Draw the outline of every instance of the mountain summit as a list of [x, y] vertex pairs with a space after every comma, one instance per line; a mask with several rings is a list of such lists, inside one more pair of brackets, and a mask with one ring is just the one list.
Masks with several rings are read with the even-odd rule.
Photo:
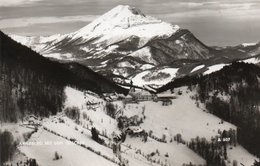
[[[52, 37], [46, 38], [42, 40], [42, 42], [33, 38], [22, 39], [22, 38], [18, 36], [14, 36], [14, 38], [23, 43], [32, 45], [37, 44], [37, 45], [41, 44], [46, 43], [46, 47], [37, 47], [39, 52], [45, 54], [54, 53], [53, 49], [63, 47], [64, 45], [68, 46], [68, 44], [73, 45], [77, 45], [82, 44], [80, 50], [87, 52], [91, 51], [96, 52], [95, 48], [99, 50], [114, 44], [117, 42], [121, 42], [124, 40], [132, 40], [128, 38], [138, 38], [138, 43], [136, 43], [139, 48], [145, 45], [149, 41], [155, 38], [167, 38], [174, 34], [178, 30], [180, 29], [179, 26], [164, 22], [151, 16], [147, 16], [138, 9], [127, 5], [119, 5], [98, 18], [86, 26], [77, 31], [68, 34]], [[111, 49], [108, 50], [110, 53]], [[26, 41], [30, 40], [31, 42]]]
[[[170, 35], [180, 28], [178, 26], [174, 26], [168, 23], [163, 22], [153, 17], [144, 15], [140, 10], [129, 6], [121, 6], [121, 5], [114, 8], [91, 23], [85, 27], [74, 33], [72, 33], [73, 37], [81, 37], [85, 38], [91, 34], [91, 36], [96, 35], [96, 36], [109, 35], [104, 38], [107, 39], [111, 39], [118, 40], [132, 36], [136, 35], [136, 36], [145, 38], [150, 39], [156, 36], [163, 36]], [[120, 38], [116, 38], [115, 36], [120, 36]], [[112, 41], [109, 42], [112, 43]]]
[[93, 46], [98, 48], [103, 47], [103, 48], [132, 37], [137, 37], [141, 40], [137, 43], [139, 48], [145, 45], [147, 42], [156, 37], [163, 38], [169, 37], [176, 32], [179, 28], [179, 26], [175, 26], [171, 24], [164, 22], [160, 20], [144, 14], [138, 9], [128, 6], [119, 5], [106, 13], [86, 26], [77, 31], [63, 36], [62, 40], [54, 42], [57, 43], [61, 42], [66, 39], [66, 46], [68, 43], [75, 44], [83, 44], [92, 40], [93, 41], [91, 45], [84, 45], [81, 49], [85, 50], [89, 50], [93, 49]]

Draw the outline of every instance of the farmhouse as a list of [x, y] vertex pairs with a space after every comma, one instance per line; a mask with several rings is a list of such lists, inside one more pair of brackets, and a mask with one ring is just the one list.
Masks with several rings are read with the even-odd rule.
[[130, 135], [130, 136], [143, 137], [145, 135], [145, 131], [139, 127], [135, 126], [131, 126], [126, 129], [126, 133]]
[[153, 99], [155, 95], [150, 93], [149, 91], [143, 90], [135, 90], [134, 87], [131, 87], [128, 95], [126, 98], [127, 101], [142, 101], [153, 100]]
[[37, 117], [33, 115], [30, 115], [24, 118], [23, 126], [24, 125], [29, 128], [36, 128], [41, 125], [41, 120], [37, 118]]

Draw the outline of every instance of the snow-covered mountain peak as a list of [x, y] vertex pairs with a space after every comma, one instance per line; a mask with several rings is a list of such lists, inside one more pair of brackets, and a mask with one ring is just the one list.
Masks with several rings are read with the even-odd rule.
[[126, 16], [129, 15], [133, 15], [131, 14], [138, 15], [145, 17], [145, 14], [143, 13], [142, 12], [140, 9], [133, 7], [132, 7], [128, 5], [119, 5], [115, 7], [108, 12], [107, 11], [107, 15], [112, 14], [126, 14]]
[[147, 16], [138, 9], [133, 7], [123, 5], [119, 5], [98, 18], [86, 26], [77, 31], [70, 34], [67, 36], [74, 41], [80, 38], [85, 40], [91, 39], [102, 38], [97, 42], [109, 41], [109, 44], [123, 40], [132, 36], [136, 36], [145, 40], [144, 43], [154, 37], [169, 37], [179, 29], [179, 26], [176, 26], [169, 23], [164, 22], [151, 16]]
[[88, 25], [84, 27], [78, 31], [76, 32], [85, 32], [89, 31], [93, 32], [97, 32], [100, 30], [109, 30], [113, 29], [117, 27], [125, 28], [129, 28], [129, 27], [144, 23], [157, 22], [161, 22], [161, 21], [151, 17], [147, 17], [138, 9], [125, 5], [119, 5], [101, 16]]

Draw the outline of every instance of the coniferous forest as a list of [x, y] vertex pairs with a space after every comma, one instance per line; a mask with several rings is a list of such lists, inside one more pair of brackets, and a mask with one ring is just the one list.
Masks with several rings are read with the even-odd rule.
[[26, 47], [14, 41], [2, 32], [0, 32], [0, 111], [0, 117], [1, 121], [9, 121], [14, 122], [21, 118], [27, 114], [33, 114], [41, 116], [47, 116], [53, 114], [55, 114], [62, 109], [66, 97], [64, 91], [65, 86], [70, 86], [82, 90], [90, 90], [100, 95], [104, 92], [112, 92], [127, 93], [126, 90], [118, 86], [101, 76], [95, 73], [89, 69], [78, 64], [64, 64], [46, 59], [37, 53]]
[[[213, 114], [225, 120], [234, 124], [238, 127], [237, 130], [237, 136], [238, 142], [242, 145], [253, 154], [259, 157], [260, 155], [260, 90], [260, 69], [258, 66], [241, 63], [233, 63], [233, 65], [226, 67], [222, 70], [206, 77], [200, 80], [198, 86], [199, 86], [198, 90], [200, 98], [200, 100], [206, 104], [206, 108]], [[229, 100], [224, 100], [219, 96], [224, 96], [228, 96]], [[213, 91], [213, 94], [209, 93]]]

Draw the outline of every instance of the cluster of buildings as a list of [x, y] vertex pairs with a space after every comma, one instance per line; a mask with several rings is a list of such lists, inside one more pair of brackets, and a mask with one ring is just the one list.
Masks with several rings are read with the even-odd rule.
[[137, 91], [133, 88], [131, 88], [128, 95], [126, 96], [124, 100], [128, 103], [134, 102], [138, 103], [140, 101], [153, 101], [155, 102], [162, 101], [163, 105], [168, 105], [172, 104], [172, 99], [174, 99], [177, 97], [173, 94], [158, 94], [152, 93], [148, 91], [144, 90], [139, 90]]

